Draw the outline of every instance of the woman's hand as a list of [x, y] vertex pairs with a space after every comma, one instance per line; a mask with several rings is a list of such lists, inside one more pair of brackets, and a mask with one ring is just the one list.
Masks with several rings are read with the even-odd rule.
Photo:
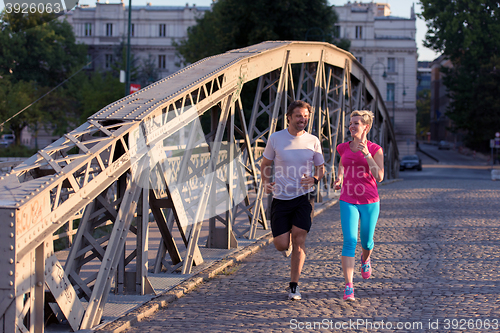
[[342, 179], [337, 179], [334, 184], [334, 190], [338, 190], [341, 189], [342, 181]]
[[363, 142], [363, 141], [358, 144], [357, 149], [362, 152], [362, 153], [365, 157], [369, 155], [370, 153], [367, 147], [366, 141]]

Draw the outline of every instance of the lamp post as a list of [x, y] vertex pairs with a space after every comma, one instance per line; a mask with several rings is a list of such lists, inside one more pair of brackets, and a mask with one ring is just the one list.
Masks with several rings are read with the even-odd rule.
[[127, 43], [126, 64], [126, 75], [125, 92], [125, 96], [128, 96], [130, 93], [130, 47], [131, 27], [131, 6], [132, 0], [129, 0], [128, 17], [128, 28]]
[[382, 75], [383, 78], [385, 79], [387, 76], [386, 71], [386, 67], [382, 62], [378, 61], [374, 63], [373, 63], [370, 69], [370, 75], [373, 76], [373, 75], [372, 71], [374, 66], [377, 64], [379, 64], [383, 66], [384, 70], [383, 74]]

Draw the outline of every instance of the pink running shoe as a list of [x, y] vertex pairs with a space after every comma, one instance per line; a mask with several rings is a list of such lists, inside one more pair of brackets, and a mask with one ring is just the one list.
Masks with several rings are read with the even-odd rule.
[[353, 283], [349, 283], [345, 285], [344, 295], [343, 296], [343, 300], [348, 301], [353, 301], [355, 300], [354, 293]]
[[370, 278], [372, 270], [370, 258], [369, 258], [365, 261], [363, 261], [363, 255], [361, 255], [361, 274], [363, 279], [367, 279]]

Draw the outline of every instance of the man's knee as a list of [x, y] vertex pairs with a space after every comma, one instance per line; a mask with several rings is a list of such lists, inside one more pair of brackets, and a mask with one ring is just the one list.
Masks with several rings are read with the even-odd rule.
[[303, 247], [305, 244], [306, 239], [307, 235], [307, 231], [294, 226], [292, 229], [292, 238], [293, 244], [298, 246]]
[[289, 248], [290, 238], [290, 233], [288, 232], [275, 237], [274, 236], [273, 242], [275, 246], [275, 248], [279, 251], [284, 251], [288, 249]]

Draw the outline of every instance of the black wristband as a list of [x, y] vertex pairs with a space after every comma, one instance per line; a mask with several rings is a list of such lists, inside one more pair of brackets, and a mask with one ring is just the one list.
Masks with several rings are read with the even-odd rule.
[[314, 183], [316, 186], [319, 182], [319, 181], [316, 177], [312, 177], [314, 178]]

